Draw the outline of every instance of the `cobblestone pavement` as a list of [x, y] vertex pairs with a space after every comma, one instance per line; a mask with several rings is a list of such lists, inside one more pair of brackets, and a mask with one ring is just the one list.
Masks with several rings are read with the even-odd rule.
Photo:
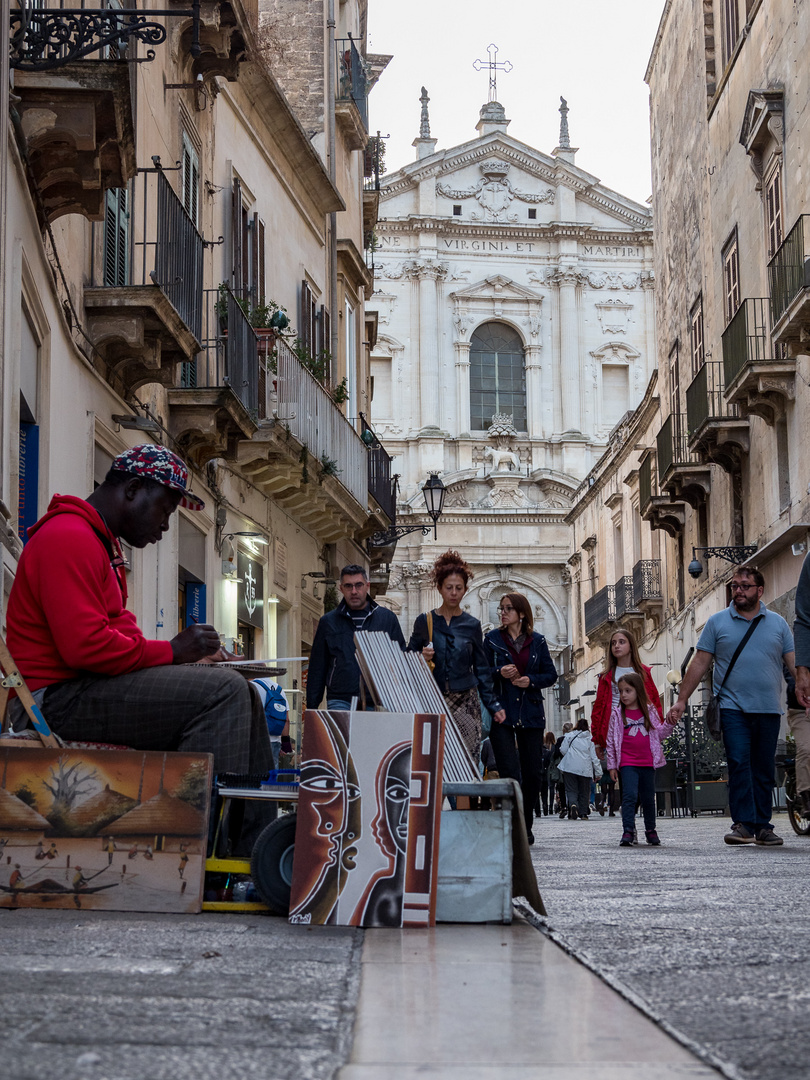
[[2, 910], [0, 914], [0, 1075], [6, 1080], [294, 1080], [329, 1077], [348, 1057], [359, 983], [361, 930], [291, 927], [283, 919], [240, 915], [183, 916]]
[[536, 821], [533, 857], [548, 916], [547, 923], [577, 955], [642, 998], [652, 1013], [729, 1065], [729, 1074], [762, 1080], [806, 1080], [810, 1048], [808, 972], [810, 968], [810, 839], [795, 836], [785, 814], [776, 814], [774, 824], [786, 843], [782, 848], [730, 847], [722, 842], [730, 820], [716, 816], [659, 820], [660, 849], [644, 845], [638, 847], [620, 848], [621, 819], [592, 815], [588, 821], [561, 821], [555, 816]]

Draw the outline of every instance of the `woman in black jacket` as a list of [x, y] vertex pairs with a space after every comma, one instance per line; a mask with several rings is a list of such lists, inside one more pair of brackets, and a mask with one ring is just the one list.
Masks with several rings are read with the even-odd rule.
[[477, 763], [479, 759], [481, 740], [481, 701], [495, 719], [505, 720], [503, 708], [493, 692], [492, 673], [484, 650], [481, 622], [460, 607], [473, 572], [456, 551], [448, 551], [436, 558], [431, 578], [442, 597], [442, 605], [430, 612], [431, 634], [427, 613], [417, 616], [408, 647], [409, 651], [421, 651], [426, 660], [433, 663], [433, 674], [467, 745]]
[[545, 718], [542, 689], [556, 683], [557, 674], [544, 637], [534, 631], [531, 605], [526, 597], [518, 592], [503, 595], [499, 611], [502, 626], [487, 633], [485, 644], [495, 676], [495, 691], [505, 708], [506, 717], [503, 723], [492, 723], [490, 738], [496, 757], [500, 776], [514, 778], [521, 783], [525, 821], [530, 844], [535, 841], [531, 829], [535, 804], [542, 784], [543, 744]]

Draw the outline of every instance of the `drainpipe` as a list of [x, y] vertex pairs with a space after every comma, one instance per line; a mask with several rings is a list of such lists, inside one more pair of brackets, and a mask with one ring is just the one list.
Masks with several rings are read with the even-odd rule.
[[[328, 160], [330, 181], [336, 186], [336, 118], [335, 109], [336, 87], [336, 75], [335, 0], [328, 0], [327, 32], [326, 36], [327, 48], [327, 112], [328, 134]], [[337, 275], [337, 213], [332, 211], [329, 216], [329, 262], [330, 334], [329, 350], [331, 354], [330, 373], [333, 383], [337, 382], [338, 336], [339, 324], [337, 305], [338, 298]]]

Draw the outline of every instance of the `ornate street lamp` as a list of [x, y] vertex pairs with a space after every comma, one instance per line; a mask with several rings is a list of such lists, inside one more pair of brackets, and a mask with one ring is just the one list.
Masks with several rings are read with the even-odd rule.
[[700, 578], [704, 568], [697, 556], [697, 551], [702, 551], [707, 559], [714, 557], [723, 559], [734, 564], [742, 563], [757, 551], [757, 544], [750, 545], [726, 546], [693, 547], [693, 558], [688, 567], [688, 573], [694, 578]]
[[[443, 511], [446, 492], [446, 487], [436, 473], [431, 473], [422, 490], [425, 501], [426, 511], [433, 523], [433, 536], [437, 539], [437, 522]], [[425, 537], [430, 534], [431, 526], [425, 525], [395, 526], [385, 530], [381, 530], [373, 534], [367, 541], [367, 548], [384, 547], [390, 545], [403, 536], [420, 530]]]

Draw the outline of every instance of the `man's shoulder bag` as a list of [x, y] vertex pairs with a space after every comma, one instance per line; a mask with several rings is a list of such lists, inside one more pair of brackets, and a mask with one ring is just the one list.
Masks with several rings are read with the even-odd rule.
[[737, 660], [758, 624], [764, 616], [760, 615], [754, 619], [738, 645], [732, 657], [717, 693], [712, 695], [707, 703], [705, 715], [706, 724], [710, 735], [714, 741], [720, 742], [722, 737], [719, 698], [723, 688]]

